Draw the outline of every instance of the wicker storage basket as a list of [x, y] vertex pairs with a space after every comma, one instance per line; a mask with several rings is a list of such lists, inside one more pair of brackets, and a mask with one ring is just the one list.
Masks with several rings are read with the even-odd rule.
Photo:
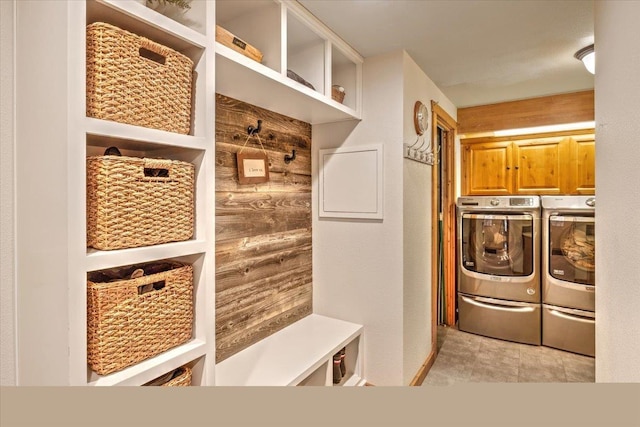
[[178, 372], [174, 378], [167, 382], [161, 385], [164, 386], [191, 386], [192, 373], [191, 369], [185, 366], [186, 367], [178, 368], [178, 370], [182, 370], [182, 372]]
[[167, 374], [155, 379], [148, 383], [144, 384], [144, 386], [161, 386], [165, 387], [186, 386], [191, 386], [192, 373], [192, 369], [186, 366], [182, 366]]
[[[88, 273], [87, 291], [87, 357], [89, 366], [98, 374], [103, 375], [128, 367], [188, 341], [192, 336], [193, 308], [193, 266], [174, 262], [164, 261]], [[136, 269], [144, 269], [145, 275], [134, 279], [127, 279]]]
[[106, 155], [87, 158], [87, 246], [102, 250], [107, 250], [137, 247], [190, 239], [194, 231], [194, 165], [181, 161]]
[[345, 95], [345, 93], [344, 88], [338, 85], [333, 85], [332, 88], [332, 99], [340, 103], [342, 103], [344, 99]]
[[87, 26], [86, 33], [87, 40], [86, 53], [86, 94], [87, 116], [107, 120], [184, 134], [188, 134], [190, 130], [192, 96], [193, 60], [169, 48], [109, 24], [97, 22]]

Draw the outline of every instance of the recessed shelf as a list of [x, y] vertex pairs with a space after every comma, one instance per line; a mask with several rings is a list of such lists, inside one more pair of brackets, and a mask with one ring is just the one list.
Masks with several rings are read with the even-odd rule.
[[89, 370], [88, 379], [88, 385], [93, 386], [130, 386], [141, 385], [158, 377], [169, 371], [192, 361], [206, 354], [206, 342], [195, 339], [163, 353], [117, 372], [103, 376], [98, 375]]
[[136, 264], [162, 259], [174, 258], [201, 253], [204, 253], [207, 249], [207, 242], [203, 240], [188, 240], [190, 241], [175, 242], [150, 246], [117, 250], [107, 251], [96, 250], [91, 248], [87, 248], [86, 267], [86, 271], [93, 271], [125, 265]]
[[335, 46], [332, 46], [331, 57], [332, 58], [331, 65], [331, 76], [332, 85], [336, 85], [345, 89], [345, 96], [343, 102], [343, 104], [352, 108], [356, 106], [358, 90], [358, 78], [357, 65], [346, 56], [340, 49]]
[[157, 149], [164, 148], [168, 146], [183, 148], [202, 150], [207, 149], [207, 139], [203, 137], [192, 136], [126, 124], [117, 122], [86, 117], [86, 130], [89, 145], [93, 145], [103, 147], [107, 147], [112, 145], [125, 146], [129, 149], [134, 150], [147, 151], [155, 145]]
[[317, 124], [349, 120], [359, 120], [360, 116], [357, 111], [303, 85], [291, 79], [216, 42], [216, 92], [264, 108], [313, 124]]
[[273, 1], [255, 0], [236, 0], [232, 1], [216, 1], [216, 18], [217, 24], [237, 37], [259, 50], [263, 55], [261, 64], [277, 72], [281, 72], [281, 33], [280, 29], [281, 21], [281, 5]]
[[332, 380], [332, 378], [330, 375], [332, 371], [331, 361], [327, 360], [308, 376], [296, 385], [299, 386], [326, 386], [328, 382]]
[[327, 88], [325, 82], [330, 76], [325, 76], [325, 52], [327, 41], [314, 32], [312, 29], [305, 25], [289, 10], [287, 16], [287, 70], [291, 70], [308, 83], [312, 85], [314, 90], [326, 96], [327, 92]]

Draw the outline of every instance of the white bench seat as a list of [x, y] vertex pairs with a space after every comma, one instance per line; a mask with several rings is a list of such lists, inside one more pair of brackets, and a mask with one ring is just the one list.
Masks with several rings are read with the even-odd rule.
[[216, 385], [229, 386], [294, 386], [303, 383], [307, 385], [332, 385], [332, 358], [342, 347], [347, 347], [347, 374], [340, 385], [364, 385], [362, 374], [362, 339], [363, 327], [360, 325], [316, 314], [311, 314], [217, 364], [215, 373]]

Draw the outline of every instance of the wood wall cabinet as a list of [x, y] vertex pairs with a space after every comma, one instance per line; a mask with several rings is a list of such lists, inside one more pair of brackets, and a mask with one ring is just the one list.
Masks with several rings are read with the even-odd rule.
[[488, 142], [490, 143], [464, 144], [462, 154], [464, 195], [504, 195], [511, 194], [513, 190], [512, 179], [512, 175], [510, 172], [510, 165], [512, 162], [512, 152], [513, 150], [511, 142]]
[[513, 146], [512, 161], [510, 165], [513, 185], [513, 194], [566, 194], [570, 193], [568, 177], [563, 170], [569, 164], [568, 151], [569, 139], [560, 137], [552, 138], [514, 141]]
[[595, 194], [595, 139], [593, 134], [575, 136], [571, 138], [570, 151], [570, 157], [571, 167], [569, 168], [570, 176], [569, 175], [571, 194], [581, 194], [590, 195]]
[[462, 141], [463, 195], [515, 195], [595, 194], [595, 141], [593, 133], [580, 135], [567, 135], [505, 140], [504, 138], [480, 138], [473, 140]]

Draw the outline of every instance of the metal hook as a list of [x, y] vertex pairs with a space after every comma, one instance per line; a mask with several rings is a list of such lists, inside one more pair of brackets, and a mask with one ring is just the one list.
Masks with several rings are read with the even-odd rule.
[[419, 147], [412, 149], [416, 152], [421, 152], [421, 150], [420, 150], [426, 141], [426, 138], [423, 137], [423, 139], [422, 143]]
[[288, 164], [296, 159], [296, 151], [294, 148], [292, 151], [292, 155], [285, 154], [287, 155], [284, 156], [284, 160], [286, 164]]
[[[422, 150], [420, 150], [420, 153], [428, 153], [430, 148], [432, 144], [432, 143], [430, 140], [426, 148]], [[426, 141], [426, 138], [425, 139]]]
[[410, 146], [407, 148], [411, 149], [412, 148], [419, 142], [420, 136], [417, 136], [417, 138], [415, 142]]
[[249, 137], [250, 136], [257, 135], [261, 130], [261, 128], [262, 120], [257, 120], [257, 127], [254, 128], [252, 125], [249, 125], [247, 129]]

